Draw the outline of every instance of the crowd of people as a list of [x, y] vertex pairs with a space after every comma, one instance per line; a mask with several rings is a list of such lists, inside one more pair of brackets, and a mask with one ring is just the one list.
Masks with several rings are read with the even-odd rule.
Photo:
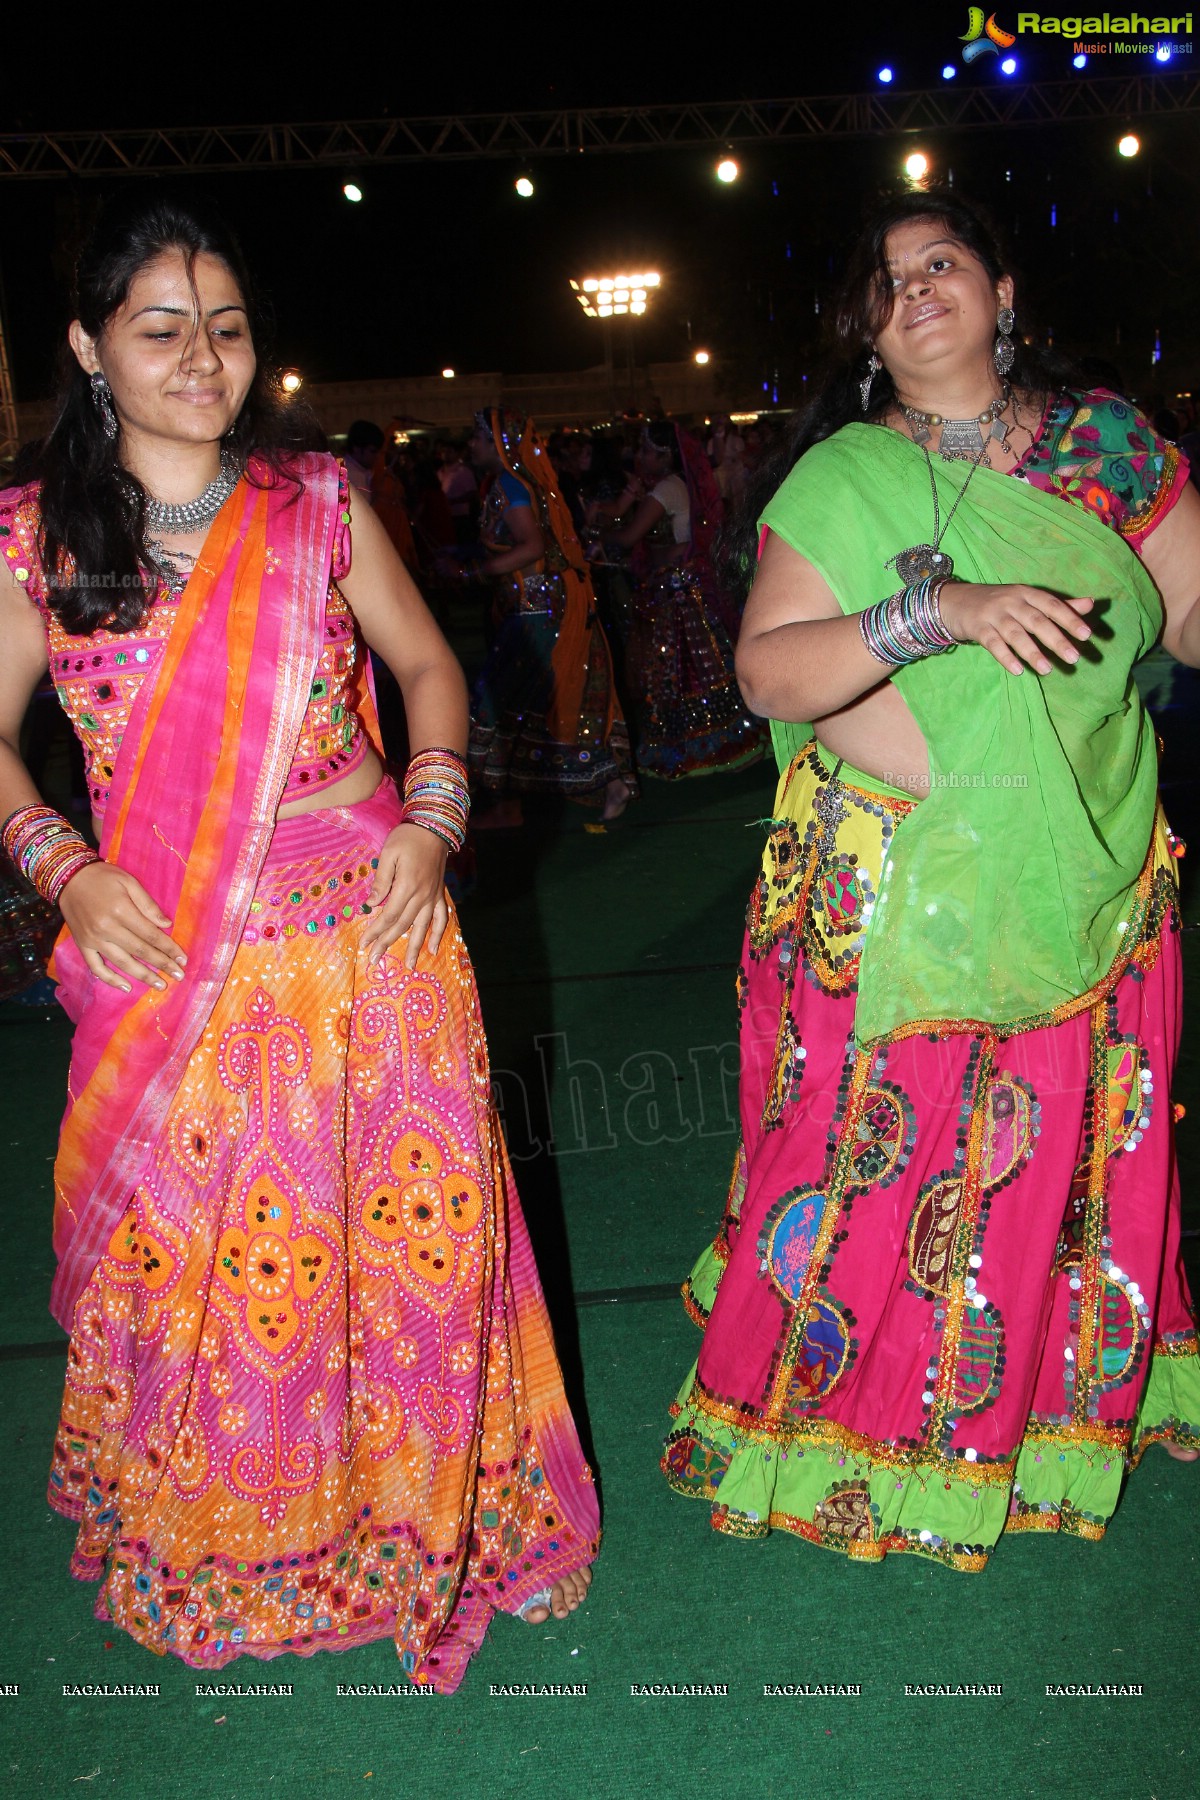
[[673, 778], [742, 766], [764, 754], [765, 728], [745, 708], [733, 671], [740, 605], [714, 568], [713, 543], [727, 506], [741, 493], [729, 476], [736, 450], [741, 481], [762, 451], [765, 432], [741, 433], [721, 419], [712, 438], [672, 422], [632, 419], [607, 430], [559, 429], [544, 437], [532, 419], [491, 408], [462, 442], [356, 421], [346, 435], [347, 467], [374, 506], [384, 483], [397, 495], [401, 535], [392, 538], [443, 622], [452, 619], [454, 597], [467, 586], [483, 589], [486, 657], [473, 690], [470, 764], [477, 802], [475, 830], [521, 825], [525, 796], [555, 794], [598, 805], [605, 824], [619, 817], [639, 792], [638, 776]]
[[[1016, 323], [1026, 301], [986, 220], [951, 190], [889, 199], [851, 252], [826, 377], [784, 441], [647, 419], [590, 439], [492, 408], [465, 444], [425, 452], [360, 422], [342, 460], [302, 445], [263, 363], [251, 280], [225, 230], [170, 199], [106, 214], [80, 257], [59, 415], [29, 477], [0, 493], [0, 840], [23, 892], [64, 920], [52, 971], [77, 1030], [55, 1175], [53, 1313], [71, 1340], [48, 1499], [77, 1529], [71, 1573], [100, 1584], [100, 1616], [198, 1668], [390, 1637], [411, 1681], [453, 1691], [494, 1614], [564, 1619], [586, 1599], [600, 1529], [595, 1489], [569, 1410], [496, 1111], [472, 969], [444, 877], [464, 844], [473, 789], [511, 826], [526, 795], [554, 792], [620, 814], [646, 775], [677, 779], [739, 766], [771, 743], [781, 772], [739, 969], [741, 1139], [723, 1217], [684, 1289], [702, 1349], [675, 1402], [662, 1472], [737, 1538], [782, 1529], [864, 1561], [899, 1551], [978, 1571], [1005, 1530], [1102, 1536], [1127, 1473], [1153, 1443], [1184, 1462], [1200, 1456], [1200, 1344], [1182, 1265], [1171, 1089], [1179, 1038], [1178, 848], [1158, 801], [1155, 739], [1133, 673], [1154, 644], [1200, 667], [1200, 503], [1183, 453], [1123, 394], [1067, 371]], [[82, 749], [93, 837], [44, 802], [20, 752], [22, 718], [47, 673]], [[439, 594], [485, 594], [487, 651], [472, 699], [438, 621]], [[384, 742], [370, 663], [391, 686], [403, 748]]]

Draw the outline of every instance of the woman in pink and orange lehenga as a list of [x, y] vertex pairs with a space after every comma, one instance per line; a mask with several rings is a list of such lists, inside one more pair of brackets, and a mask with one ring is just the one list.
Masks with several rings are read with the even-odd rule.
[[[67, 920], [54, 969], [77, 1032], [56, 1173], [54, 1314], [71, 1336], [50, 1503], [78, 1525], [72, 1573], [102, 1583], [97, 1608], [151, 1649], [212, 1670], [240, 1655], [305, 1654], [390, 1636], [412, 1681], [452, 1691], [495, 1612], [564, 1617], [584, 1599], [598, 1532], [595, 1493], [564, 1397], [543, 1301], [490, 1098], [487, 1056], [470, 962], [442, 884], [445, 857], [465, 828], [466, 702], [460, 671], [369, 509], [356, 507], [332, 458], [288, 452], [284, 417], [255, 358], [245, 274], [225, 234], [167, 202], [104, 222], [80, 262], [71, 373], [38, 484], [0, 495], [0, 596], [7, 652], [0, 680], [0, 807], [8, 852]], [[47, 663], [87, 755], [101, 859], [39, 799], [13, 747], [26, 699]], [[413, 753], [401, 798], [382, 768], [362, 642], [385, 658], [403, 690]]]

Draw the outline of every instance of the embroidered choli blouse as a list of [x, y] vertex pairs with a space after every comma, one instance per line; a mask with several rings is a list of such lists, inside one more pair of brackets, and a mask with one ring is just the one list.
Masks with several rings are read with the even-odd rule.
[[[83, 749], [91, 808], [98, 818], [104, 814], [112, 784], [116, 758], [139, 688], [159, 664], [179, 607], [164, 584], [134, 631], [122, 633], [99, 629], [89, 636], [69, 636], [50, 604], [37, 550], [39, 519], [36, 485], [0, 495], [0, 552], [37, 607], [46, 628], [51, 679]], [[337, 583], [349, 572], [351, 555], [347, 482], [344, 467], [339, 469], [339, 509], [325, 613], [324, 640], [302, 728], [281, 804], [301, 799], [319, 787], [342, 779], [363, 763], [369, 742], [352, 702], [352, 683], [361, 649], [353, 617]]]

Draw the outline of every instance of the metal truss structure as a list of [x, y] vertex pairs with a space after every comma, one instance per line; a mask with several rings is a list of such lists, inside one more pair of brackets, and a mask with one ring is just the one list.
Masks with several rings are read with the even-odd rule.
[[937, 89], [761, 100], [323, 122], [319, 123], [145, 128], [0, 134], [0, 180], [100, 179], [129, 175], [196, 174], [484, 159], [530, 160], [549, 157], [731, 147], [739, 144], [1023, 127], [1095, 119], [1179, 115], [1200, 111], [1200, 73], [1131, 73], [1126, 77], [980, 86], [944, 84]]
[[[1200, 113], [1200, 73], [1131, 71], [1127, 77], [1088, 78], [995, 86], [944, 84], [936, 89], [759, 100], [287, 124], [0, 133], [0, 181], [107, 180], [127, 176], [368, 167], [372, 165], [502, 159], [524, 164], [547, 157], [729, 148], [744, 144], [1028, 127], [1090, 120], [1165, 117]], [[0, 319], [0, 465], [11, 458], [17, 448], [14, 395]]]

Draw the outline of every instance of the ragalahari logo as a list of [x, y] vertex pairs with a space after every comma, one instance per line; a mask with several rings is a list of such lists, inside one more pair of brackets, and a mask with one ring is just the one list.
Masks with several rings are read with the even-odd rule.
[[999, 49], [1010, 49], [1016, 41], [1014, 35], [1007, 32], [998, 25], [994, 13], [986, 17], [981, 6], [970, 6], [968, 10], [968, 31], [961, 37], [964, 47], [962, 53], [963, 61], [969, 64], [986, 54], [999, 54]]

